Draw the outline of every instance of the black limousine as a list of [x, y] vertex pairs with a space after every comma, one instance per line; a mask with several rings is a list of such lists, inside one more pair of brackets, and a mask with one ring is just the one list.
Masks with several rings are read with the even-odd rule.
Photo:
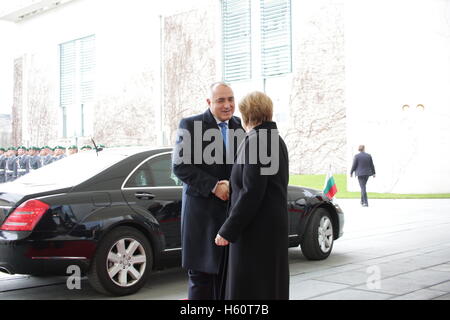
[[[92, 286], [102, 293], [114, 295], [126, 295], [138, 291], [145, 283], [152, 270], [164, 268], [168, 256], [180, 254], [180, 222], [182, 183], [173, 174], [171, 168], [172, 148], [155, 149], [140, 147], [109, 148], [99, 152], [94, 150], [78, 153], [34, 171], [14, 181], [0, 185], [0, 271], [12, 274], [47, 275], [67, 275], [67, 267], [75, 265], [87, 276]], [[289, 222], [289, 242], [291, 247], [300, 246], [303, 254], [308, 260], [325, 260], [331, 253], [334, 241], [343, 235], [344, 214], [337, 204], [329, 200], [322, 192], [308, 188], [289, 186], [288, 204]]]

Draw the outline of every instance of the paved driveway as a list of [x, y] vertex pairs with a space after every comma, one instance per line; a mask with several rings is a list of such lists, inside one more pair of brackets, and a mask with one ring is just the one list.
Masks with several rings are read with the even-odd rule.
[[[331, 255], [326, 261], [308, 261], [302, 256], [301, 251], [295, 248], [290, 249], [291, 299], [450, 299], [450, 199], [428, 200], [370, 200], [370, 208], [360, 208], [358, 200], [343, 200], [338, 200], [346, 215], [346, 222], [343, 238], [336, 241]], [[24, 276], [0, 275], [0, 299], [102, 299], [106, 297], [95, 293], [86, 280], [82, 281], [80, 290], [68, 290], [66, 284], [66, 278], [40, 278]], [[175, 267], [163, 271], [155, 272], [151, 277], [147, 285], [137, 294], [119, 299], [182, 299], [186, 297], [187, 279], [184, 271]]]

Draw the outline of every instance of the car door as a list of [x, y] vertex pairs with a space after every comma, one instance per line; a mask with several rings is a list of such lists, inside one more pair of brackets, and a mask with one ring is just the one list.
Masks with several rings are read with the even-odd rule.
[[145, 210], [153, 215], [159, 223], [160, 227], [165, 239], [165, 250], [176, 249], [181, 247], [181, 211], [182, 183], [173, 175], [172, 170], [171, 152], [166, 152], [160, 154], [151, 156], [145, 160], [132, 171], [122, 188], [122, 192], [129, 206], [137, 212]]
[[307, 200], [308, 195], [303, 189], [296, 187], [289, 187], [288, 207], [289, 229], [289, 234], [290, 240], [296, 240], [300, 236], [301, 226], [302, 221], [306, 210]]

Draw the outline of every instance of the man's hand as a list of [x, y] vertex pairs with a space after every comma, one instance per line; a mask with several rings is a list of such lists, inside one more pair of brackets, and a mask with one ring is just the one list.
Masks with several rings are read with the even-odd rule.
[[217, 235], [215, 239], [215, 244], [218, 246], [227, 246], [229, 243], [229, 241], [228, 241], [218, 234]]
[[226, 180], [222, 180], [220, 181], [219, 181], [214, 191], [215, 196], [224, 201], [227, 201], [229, 198], [229, 182]]

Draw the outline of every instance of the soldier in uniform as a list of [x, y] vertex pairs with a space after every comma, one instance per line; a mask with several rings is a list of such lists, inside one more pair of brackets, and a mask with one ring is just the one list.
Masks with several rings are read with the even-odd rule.
[[53, 161], [53, 157], [50, 152], [51, 150], [52, 149], [48, 146], [44, 146], [41, 151], [40, 156], [41, 167], [42, 167], [49, 164]]
[[35, 170], [41, 167], [40, 156], [39, 157], [40, 149], [41, 148], [33, 146], [29, 148], [29, 167], [30, 171], [33, 170]]
[[18, 154], [15, 160], [16, 162], [16, 177], [18, 178], [25, 175], [25, 174], [29, 173], [29, 168], [30, 170], [29, 163], [29, 157], [27, 154], [27, 148], [24, 146], [19, 146], [17, 149]]
[[40, 167], [43, 167], [44, 166], [43, 162], [44, 164], [44, 159], [46, 155], [46, 152], [44, 147], [41, 147], [39, 153], [39, 159]]
[[78, 153], [78, 147], [75, 145], [73, 145], [69, 147], [68, 150], [68, 154], [69, 156]]
[[6, 148], [5, 150], [2, 146], [0, 149], [0, 183], [4, 183], [5, 181], [5, 170], [6, 154], [5, 156]]
[[15, 180], [17, 175], [16, 164], [16, 158], [15, 154], [16, 150], [14, 147], [9, 147], [7, 151], [7, 157], [5, 161], [5, 182], [9, 182]]
[[56, 145], [54, 154], [53, 159], [53, 161], [56, 161], [66, 157], [65, 153], [66, 148], [62, 146], [57, 146]]

